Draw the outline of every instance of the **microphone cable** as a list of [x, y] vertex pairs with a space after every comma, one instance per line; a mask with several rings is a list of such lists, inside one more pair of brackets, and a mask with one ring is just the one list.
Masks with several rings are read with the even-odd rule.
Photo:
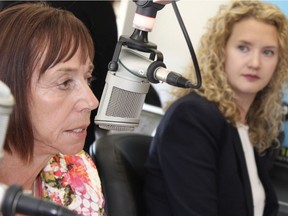
[[189, 50], [193, 63], [195, 70], [196, 77], [197, 81], [196, 84], [193, 84], [192, 82], [192, 88], [196, 88], [196, 89], [200, 88], [202, 84], [202, 80], [200, 71], [197, 59], [192, 43], [190, 39], [187, 31], [180, 13], [178, 7], [176, 3], [176, 1], [172, 1], [172, 6], [174, 10], [176, 16], [182, 31], [185, 39], [188, 46]]

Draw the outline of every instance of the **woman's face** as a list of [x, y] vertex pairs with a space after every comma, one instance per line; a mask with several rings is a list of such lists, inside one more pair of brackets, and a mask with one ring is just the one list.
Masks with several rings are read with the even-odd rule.
[[38, 80], [39, 72], [33, 73], [31, 88], [32, 92], [29, 105], [35, 142], [35, 151], [54, 155], [55, 153], [72, 154], [78, 153], [83, 147], [85, 140], [87, 128], [90, 123], [90, 112], [98, 107], [99, 102], [89, 87], [88, 83], [92, 75], [93, 65], [89, 58], [83, 65], [80, 61], [80, 50], [67, 62], [61, 62], [53, 67], [48, 69]]
[[258, 92], [264, 88], [270, 81], [277, 66], [279, 55], [278, 35], [277, 30], [274, 26], [260, 22], [252, 18], [249, 18], [234, 24], [230, 38], [228, 40], [225, 51], [225, 71], [228, 81], [235, 93], [238, 99], [249, 98], [253, 100]]

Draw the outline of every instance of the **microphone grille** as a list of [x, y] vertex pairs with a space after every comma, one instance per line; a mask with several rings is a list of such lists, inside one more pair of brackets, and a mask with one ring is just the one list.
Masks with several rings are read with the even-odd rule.
[[106, 84], [104, 88], [99, 107], [97, 114], [94, 121], [101, 128], [109, 130], [119, 130], [123, 131], [128, 130], [132, 130], [139, 125], [141, 112], [144, 104], [145, 98], [150, 86], [149, 82], [138, 81], [134, 81], [115, 76], [108, 73], [106, 80]]
[[[107, 109], [106, 115], [111, 116], [113, 116], [125, 118], [137, 118], [141, 113], [141, 111], [146, 94], [137, 93], [125, 90], [115, 87], [114, 87], [112, 91], [111, 97]], [[119, 106], [119, 104], [121, 104], [124, 106]]]

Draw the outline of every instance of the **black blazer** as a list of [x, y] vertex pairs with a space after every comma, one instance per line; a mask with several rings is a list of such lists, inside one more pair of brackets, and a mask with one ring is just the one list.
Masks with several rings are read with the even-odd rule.
[[[251, 188], [243, 150], [237, 129], [229, 124], [215, 104], [210, 102], [194, 93], [192, 93], [177, 101], [169, 108], [159, 126], [153, 140], [146, 165], [147, 173], [144, 192], [145, 196], [147, 211], [149, 216], [192, 216], [196, 215], [207, 216], [253, 216], [253, 204]], [[268, 170], [272, 165], [272, 151], [262, 156], [255, 154], [258, 172], [266, 193], [266, 202], [264, 215], [267, 216], [277, 215], [278, 209], [278, 204], [275, 192], [269, 178]]]

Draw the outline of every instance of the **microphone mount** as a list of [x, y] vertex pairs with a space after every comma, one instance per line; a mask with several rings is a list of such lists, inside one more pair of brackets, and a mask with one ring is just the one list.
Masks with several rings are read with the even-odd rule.
[[[163, 4], [159, 4], [154, 2], [150, 0], [133, 0], [133, 2], [135, 2], [137, 6], [136, 13], [146, 16], [155, 18], [157, 14], [158, 11], [162, 9], [165, 5], [163, 5], [168, 3], [167, 2], [167, 1]], [[158, 2], [161, 3], [161, 1]]]
[[[112, 59], [108, 65], [108, 70], [116, 72], [118, 69], [118, 62], [120, 53], [123, 45], [131, 49], [140, 51], [141, 52], [150, 53], [149, 59], [154, 61], [156, 56], [156, 61], [163, 62], [163, 54], [157, 50], [157, 45], [153, 43], [148, 41], [148, 30], [142, 26], [137, 25], [136, 27], [134, 23], [134, 31], [130, 37], [124, 35], [120, 36], [120, 37], [116, 45]], [[160, 10], [166, 5], [157, 4], [150, 0], [142, 1], [144, 0], [133, 0], [137, 5], [136, 14], [146, 17], [150, 18], [155, 19], [158, 10]]]
[[[130, 49], [150, 54], [149, 58], [152, 62], [147, 68], [146, 73], [148, 81], [152, 83], [159, 83], [159, 81], [155, 74], [159, 68], [166, 69], [166, 67], [163, 61], [164, 58], [162, 53], [157, 49], [157, 45], [153, 43], [148, 41], [148, 31], [151, 31], [158, 11], [162, 9], [165, 5], [172, 2], [174, 7], [176, 7], [175, 0], [167, 1], [169, 0], [145, 0], [133, 0], [137, 5], [137, 7], [133, 23], [134, 30], [130, 37], [124, 35], [120, 36], [120, 37], [116, 45], [112, 59], [108, 65], [108, 70], [114, 74], [117, 72], [118, 68], [119, 57], [123, 46], [124, 46]], [[199, 88], [201, 85], [201, 78], [199, 69], [196, 57], [194, 57], [193, 61], [195, 65], [197, 81], [196, 85], [195, 85], [188, 81], [179, 74], [175, 73], [169, 75], [168, 81], [167, 83], [178, 87], [191, 88]], [[193, 47], [189, 48], [194, 52]], [[189, 37], [187, 40], [189, 41]]]
[[[133, 24], [134, 30], [130, 37], [121, 35], [115, 47], [112, 59], [108, 65], [108, 70], [106, 80], [97, 114], [94, 121], [101, 128], [108, 130], [120, 130], [118, 131], [132, 130], [139, 125], [141, 112], [145, 99], [146, 95], [149, 91], [150, 83], [156, 83], [163, 82], [173, 86], [185, 88], [199, 88], [201, 84], [201, 77], [197, 66], [196, 77], [198, 81], [195, 85], [177, 73], [167, 70], [163, 60], [163, 54], [157, 49], [157, 45], [148, 41], [148, 34], [152, 29], [157, 11], [163, 8], [163, 5], [170, 3], [175, 4], [175, 0], [158, 0], [148, 1], [141, 0], [135, 1], [138, 5], [137, 11], [134, 17]], [[188, 36], [186, 41], [190, 41]], [[197, 63], [195, 56], [195, 59], [194, 63]], [[193, 50], [193, 47], [188, 50]]]
[[118, 66], [119, 56], [122, 49], [122, 46], [125, 46], [131, 49], [136, 50], [147, 53], [150, 53], [149, 59], [153, 61], [154, 61], [156, 56], [156, 61], [160, 61], [163, 62], [163, 54], [159, 51], [157, 49], [157, 45], [153, 43], [148, 41], [147, 32], [137, 29], [135, 29], [133, 33], [130, 37], [124, 36], [125, 35], [121, 36], [120, 37], [116, 45], [112, 59], [108, 65], [108, 69], [115, 72], [118, 70]]

